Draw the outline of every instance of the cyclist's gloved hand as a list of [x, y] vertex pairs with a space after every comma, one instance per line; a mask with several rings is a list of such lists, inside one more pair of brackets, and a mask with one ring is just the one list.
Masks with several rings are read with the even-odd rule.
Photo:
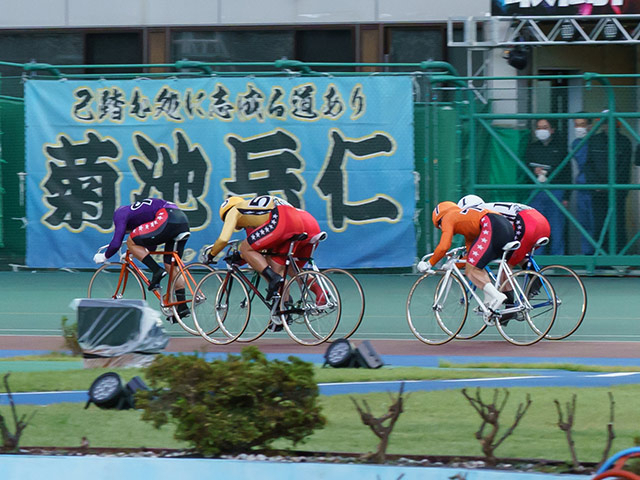
[[213, 258], [210, 253], [210, 250], [211, 246], [205, 246], [200, 249], [198, 260], [202, 263], [208, 264], [213, 263]]
[[93, 261], [97, 264], [105, 263], [107, 259], [104, 253], [96, 253], [93, 258]]
[[235, 251], [231, 253], [232, 254], [226, 256], [224, 260], [229, 264], [232, 264], [241, 265], [245, 263], [243, 259], [238, 251]]
[[429, 262], [422, 261], [418, 262], [417, 267], [418, 272], [423, 273], [432, 273], [435, 271], [432, 266], [430, 262]]

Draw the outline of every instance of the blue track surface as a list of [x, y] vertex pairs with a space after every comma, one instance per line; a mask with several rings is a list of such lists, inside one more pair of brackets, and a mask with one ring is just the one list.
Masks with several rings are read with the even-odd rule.
[[[445, 380], [405, 381], [405, 391], [429, 391], [478, 387], [488, 388], [507, 387], [607, 387], [614, 385], [640, 384], [640, 372], [618, 372], [614, 373], [592, 372], [578, 372], [553, 369], [545, 370], [530, 370], [522, 369], [522, 376], [502, 377], [498, 370], [495, 377]], [[385, 355], [382, 359], [387, 366], [406, 366], [437, 367], [440, 361], [448, 361], [454, 363], [501, 362], [522, 363], [525, 368], [527, 364], [544, 362], [549, 363], [567, 363], [587, 365], [614, 366], [640, 366], [640, 359], [598, 358], [567, 358], [456, 356]], [[320, 384], [320, 394], [325, 395], [356, 394], [376, 392], [397, 392], [401, 381], [385, 381], [383, 382], [361, 382]], [[64, 392], [35, 392], [13, 393], [15, 404], [45, 405], [64, 402], [85, 403], [88, 398], [87, 391], [68, 391]], [[303, 360], [322, 365], [325, 359], [322, 354], [294, 354]], [[37, 351], [13, 351], [0, 351], [0, 356], [7, 357], [19, 355], [29, 355], [45, 353]], [[288, 360], [289, 353], [272, 353], [266, 355], [268, 359]], [[208, 353], [204, 356], [209, 360], [217, 358], [226, 358], [227, 353]], [[8, 405], [8, 396], [0, 393], [0, 405]], [[518, 370], [509, 369], [509, 374], [518, 373]]]

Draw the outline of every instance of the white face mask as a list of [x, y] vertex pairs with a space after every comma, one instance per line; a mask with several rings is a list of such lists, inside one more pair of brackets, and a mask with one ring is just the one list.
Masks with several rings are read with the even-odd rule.
[[575, 133], [576, 138], [581, 139], [585, 137], [587, 133], [587, 129], [584, 127], [575, 127], [574, 131]]
[[537, 139], [541, 141], [545, 141], [550, 138], [551, 134], [549, 130], [545, 129], [536, 129], [535, 131], [535, 135]]

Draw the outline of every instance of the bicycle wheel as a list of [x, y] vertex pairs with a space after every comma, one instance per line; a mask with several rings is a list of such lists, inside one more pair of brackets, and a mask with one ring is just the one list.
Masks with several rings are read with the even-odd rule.
[[335, 285], [340, 295], [342, 310], [338, 327], [333, 336], [337, 338], [349, 338], [354, 334], [361, 324], [365, 310], [365, 301], [364, 292], [361, 285], [355, 276], [345, 270], [337, 268], [322, 270], [322, 273], [328, 276]]
[[[504, 312], [506, 307], [501, 310], [503, 316], [496, 321], [496, 327], [505, 340], [515, 345], [522, 346], [533, 345], [542, 339], [552, 328], [556, 313], [556, 297], [551, 283], [542, 275], [533, 271], [523, 270], [514, 274], [510, 279], [518, 285], [514, 287], [515, 306], [522, 306], [521, 310], [514, 312], [510, 318]], [[507, 279], [501, 286], [501, 290], [505, 291], [511, 280]]]
[[108, 263], [101, 266], [96, 270], [89, 282], [87, 296], [88, 298], [119, 299], [146, 299], [146, 290], [141, 280], [133, 269], [127, 265], [123, 272], [123, 263]]
[[286, 284], [283, 290], [280, 302], [280, 314], [284, 328], [289, 336], [298, 343], [304, 345], [318, 345], [326, 341], [337, 329], [341, 313], [341, 299], [335, 284], [324, 274], [314, 271], [302, 271], [290, 279]]
[[[193, 335], [199, 335], [199, 334], [192, 319], [188, 319], [191, 315], [191, 311], [188, 307], [192, 304], [193, 299], [193, 295], [196, 290], [196, 286], [203, 277], [214, 270], [212, 267], [204, 263], [197, 262], [186, 265], [183, 270], [178, 270], [175, 280], [172, 283], [169, 301], [171, 303], [184, 300], [185, 303], [177, 305], [171, 306], [171, 310], [173, 313], [173, 317], [184, 330]], [[182, 281], [184, 284], [184, 299], [178, 299], [176, 295], [176, 288]]]
[[463, 328], [468, 311], [468, 298], [465, 288], [460, 280], [452, 274], [439, 271], [434, 273], [426, 274], [416, 280], [410, 290], [407, 301], [406, 308], [407, 320], [412, 333], [422, 342], [431, 345], [442, 345], [453, 339]]
[[555, 320], [553, 326], [545, 338], [552, 340], [560, 340], [566, 338], [575, 332], [581, 325], [585, 316], [587, 307], [587, 296], [585, 287], [582, 281], [576, 272], [569, 268], [561, 265], [550, 265], [542, 268], [539, 273], [548, 278], [553, 286], [556, 295], [557, 311]]
[[236, 340], [243, 332], [248, 322], [251, 311], [251, 306], [246, 288], [242, 282], [235, 273], [226, 271], [213, 271], [202, 278], [196, 288], [192, 303], [192, 311], [194, 324], [198, 332], [204, 339], [213, 344], [220, 345], [228, 344]]
[[[255, 292], [248, 288], [249, 300], [251, 304], [251, 315], [247, 326], [242, 336], [236, 340], [242, 343], [249, 343], [255, 341], [267, 333], [271, 317], [271, 308], [258, 298]], [[265, 288], [264, 292], [266, 295], [266, 282], [261, 286], [261, 277], [257, 273], [250, 271], [245, 273], [252, 276], [251, 283], [258, 288]], [[269, 333], [269, 337], [282, 337], [287, 335], [279, 332], [277, 333]]]
[[[469, 312], [468, 309], [465, 321], [462, 327], [455, 337], [456, 339], [465, 340], [473, 339], [485, 331], [488, 325], [484, 322], [482, 310], [478, 307], [476, 307]], [[472, 298], [471, 288], [478, 294], [478, 289], [467, 280], [467, 283], [465, 284], [467, 297], [467, 304], [470, 301], [475, 304]]]

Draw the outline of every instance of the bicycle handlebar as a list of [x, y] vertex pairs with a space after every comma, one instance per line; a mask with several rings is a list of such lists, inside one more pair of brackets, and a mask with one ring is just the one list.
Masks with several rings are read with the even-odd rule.
[[[457, 247], [450, 250], [445, 254], [446, 259], [458, 258], [462, 256], [466, 250], [466, 246], [461, 246], [463, 247]], [[422, 257], [421, 261], [425, 262], [434, 255], [434, 253], [430, 253]]]
[[[124, 253], [120, 250], [122, 249], [122, 245], [121, 245], [118, 251], [120, 261], [122, 262], [126, 255], [127, 251], [126, 249]], [[97, 253], [103, 253], [108, 249], [109, 245], [109, 243], [98, 248]]]

